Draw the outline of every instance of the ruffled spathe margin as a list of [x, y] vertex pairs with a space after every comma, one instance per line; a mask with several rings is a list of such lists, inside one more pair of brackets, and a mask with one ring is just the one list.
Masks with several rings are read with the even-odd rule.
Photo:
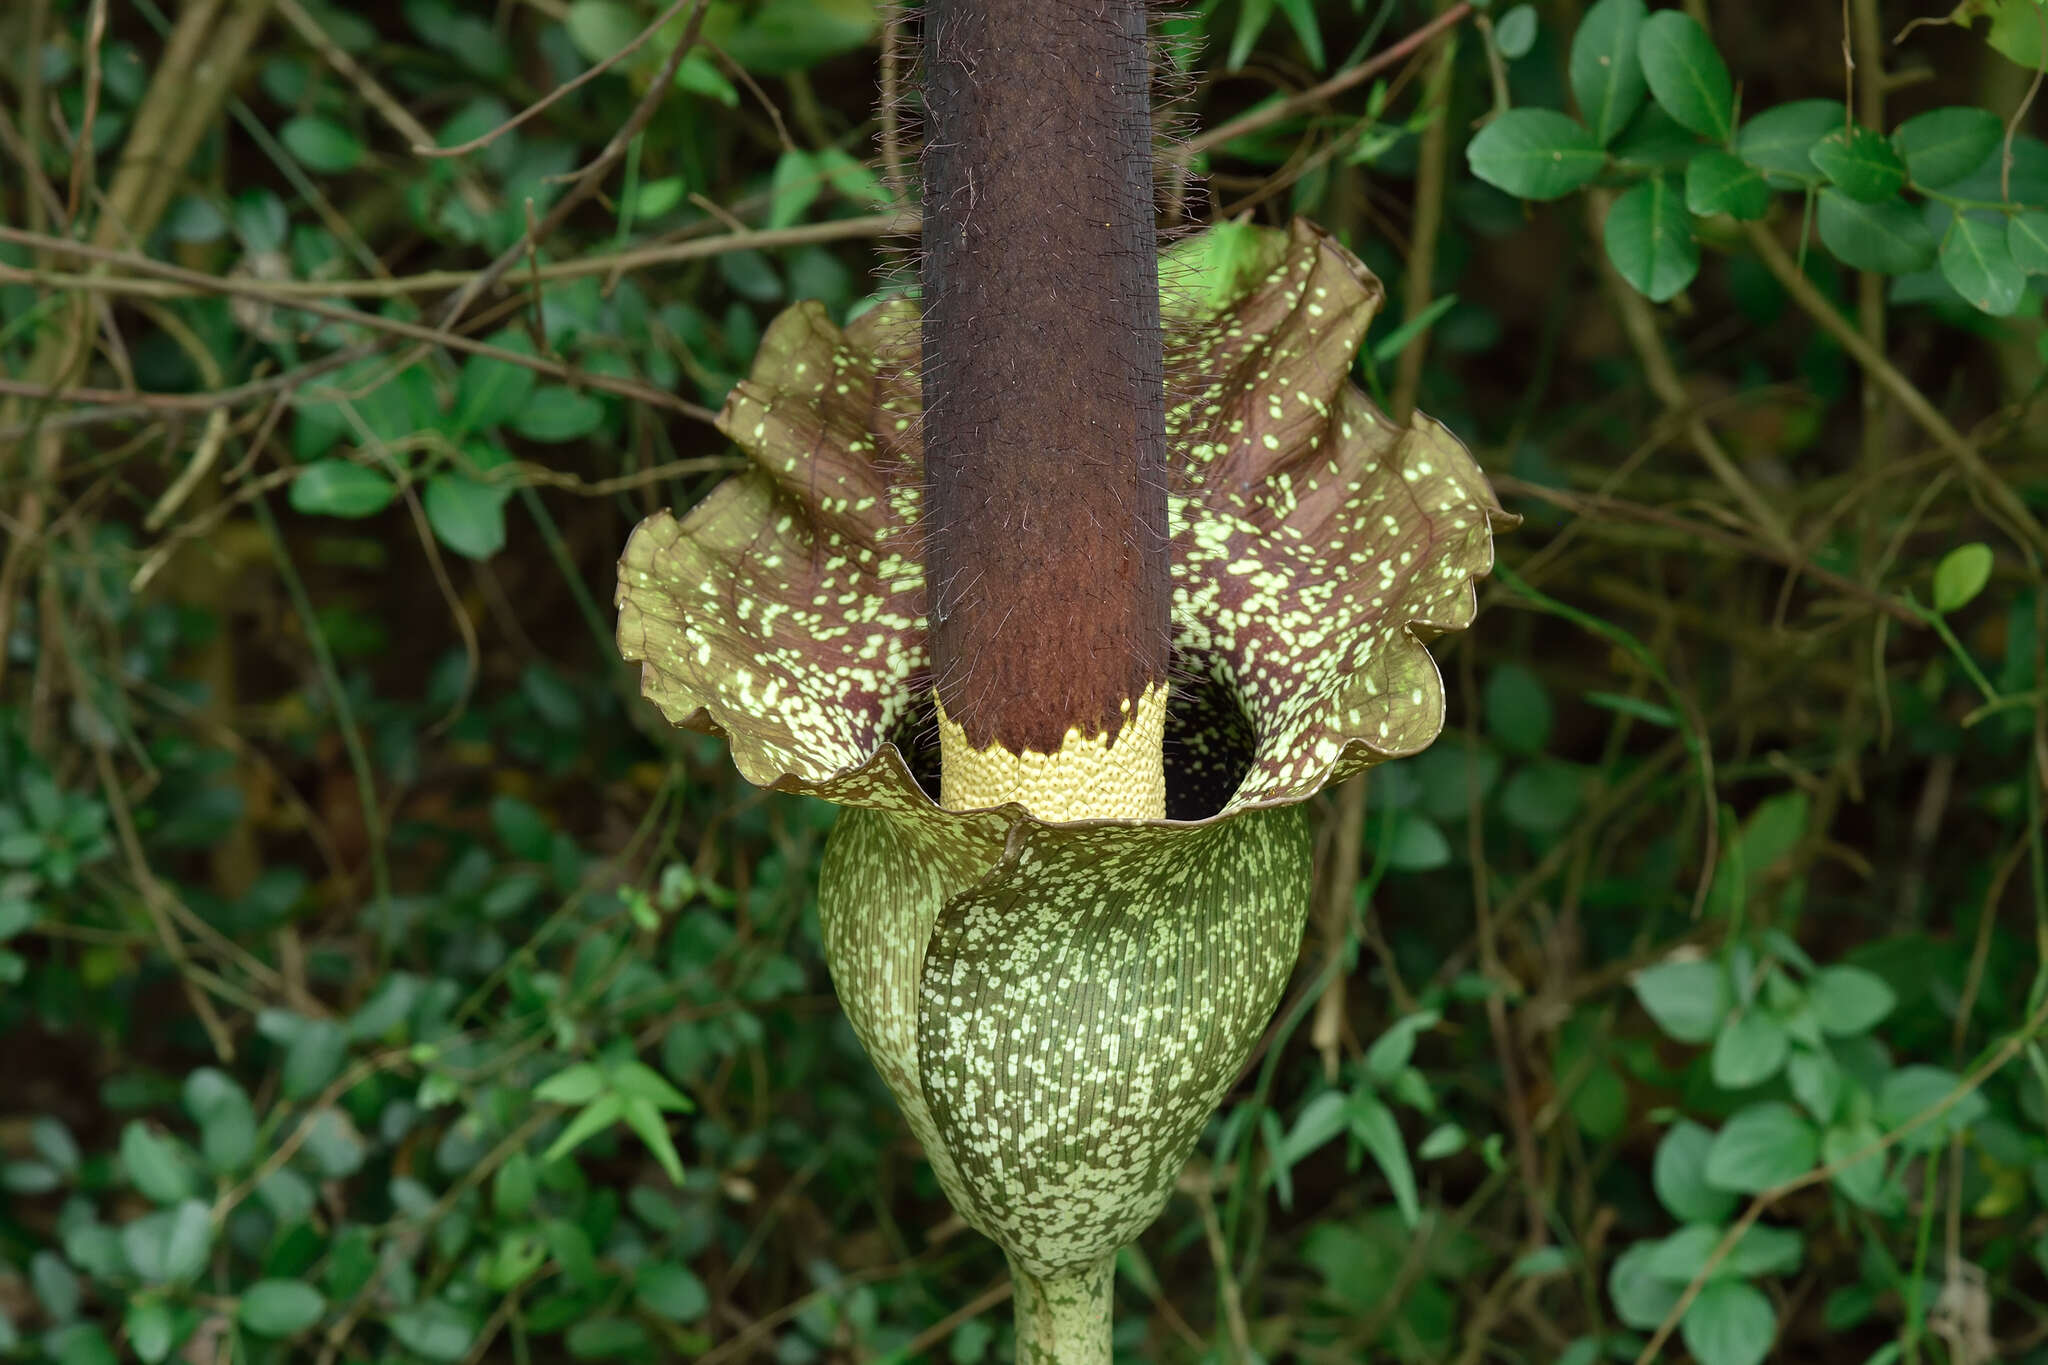
[[[1471, 623], [1475, 580], [1492, 566], [1491, 528], [1506, 518], [1469, 453], [1445, 428], [1423, 416], [1399, 430], [1349, 380], [1350, 367], [1383, 294], [1376, 279], [1331, 237], [1301, 221], [1286, 232], [1232, 226], [1190, 240], [1178, 254], [1201, 297], [1166, 310], [1176, 671], [1211, 681], [1245, 711], [1252, 752], [1239, 756], [1205, 815], [1297, 802], [1360, 768], [1426, 748], [1443, 724], [1443, 686], [1422, 641]], [[925, 698], [928, 669], [918, 517], [922, 476], [915, 316], [901, 302], [876, 308], [841, 331], [816, 302], [792, 306], [770, 325], [751, 376], [733, 389], [719, 425], [753, 461], [679, 521], [661, 512], [637, 527], [618, 570], [619, 644], [626, 659], [643, 662], [642, 690], [673, 723], [727, 735], [739, 770], [753, 784], [877, 808], [929, 805], [894, 741]]]

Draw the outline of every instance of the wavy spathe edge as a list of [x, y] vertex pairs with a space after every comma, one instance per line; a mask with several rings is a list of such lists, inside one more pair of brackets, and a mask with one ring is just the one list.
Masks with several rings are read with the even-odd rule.
[[[1174, 471], [1176, 647], [1256, 709], [1259, 749], [1239, 786], [1212, 816], [1160, 823], [1193, 826], [1306, 799], [1330, 781], [1427, 747], [1443, 724], [1443, 684], [1425, 642], [1473, 621], [1477, 579], [1493, 566], [1492, 530], [1511, 523], [1467, 450], [1441, 425], [1422, 417], [1397, 430], [1348, 381], [1348, 370], [1380, 297], [1377, 280], [1327, 234], [1300, 222], [1287, 232], [1234, 225], [1182, 243], [1184, 287], [1167, 344], [1178, 387], [1169, 415]], [[922, 579], [916, 532], [919, 472], [915, 332], [902, 308], [878, 309], [841, 331], [814, 305], [796, 305], [772, 323], [753, 374], [734, 390], [720, 421], [757, 467], [722, 483], [681, 522], [660, 512], [637, 527], [620, 562], [621, 653], [642, 662], [642, 689], [674, 723], [726, 736], [740, 772], [755, 785], [851, 804], [951, 816], [926, 796], [889, 732], [916, 705], [924, 664]]]

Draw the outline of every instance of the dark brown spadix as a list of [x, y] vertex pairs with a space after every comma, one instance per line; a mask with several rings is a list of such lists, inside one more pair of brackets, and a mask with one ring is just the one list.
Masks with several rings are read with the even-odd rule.
[[973, 748], [1056, 756], [1071, 735], [1114, 743], [1148, 697], [1164, 709], [1170, 604], [1162, 355], [1155, 250], [1147, 13], [1143, 0], [929, 0], [924, 9], [923, 426], [928, 604], [933, 672], [942, 713]]

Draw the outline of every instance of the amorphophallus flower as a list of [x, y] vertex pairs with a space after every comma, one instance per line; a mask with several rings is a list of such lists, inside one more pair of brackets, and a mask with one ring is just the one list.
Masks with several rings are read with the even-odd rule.
[[670, 722], [724, 734], [747, 780], [843, 806], [824, 855], [819, 906], [828, 963], [844, 1007], [961, 1215], [1004, 1248], [1017, 1275], [1020, 1359], [1105, 1360], [1112, 1257], [1159, 1213], [1210, 1112], [1245, 1062], [1294, 964], [1312, 880], [1304, 803], [1330, 782], [1430, 744], [1443, 724], [1443, 688], [1424, 641], [1470, 623], [1500, 510], [1476, 464], [1449, 431], [1423, 416], [1397, 427], [1347, 377], [1382, 291], [1359, 261], [1322, 231], [1299, 221], [1286, 231], [1225, 224], [1182, 243], [1170, 254], [1165, 314], [1172, 593], [1172, 690], [1163, 714], [1164, 816], [1069, 820], [1015, 803], [953, 810], [941, 804], [921, 539], [920, 381], [916, 313], [899, 300], [838, 328], [817, 303], [794, 305], [769, 327], [751, 375], [730, 394], [719, 424], [752, 461], [680, 520], [661, 512], [638, 526], [619, 565], [619, 645]]

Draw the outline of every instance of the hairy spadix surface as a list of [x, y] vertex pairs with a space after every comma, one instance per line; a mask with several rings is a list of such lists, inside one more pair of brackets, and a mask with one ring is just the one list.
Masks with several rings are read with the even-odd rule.
[[1310, 890], [1310, 848], [1301, 804], [1333, 779], [1427, 746], [1442, 727], [1443, 688], [1423, 640], [1471, 622], [1474, 578], [1490, 568], [1498, 504], [1466, 450], [1426, 417], [1396, 429], [1347, 379], [1382, 290], [1356, 259], [1313, 226], [1283, 232], [1231, 225], [1183, 242], [1162, 274], [1183, 286], [1166, 310], [1176, 691], [1166, 735], [1170, 820], [1044, 822], [1018, 807], [942, 810], [918, 779], [931, 728], [920, 547], [917, 328], [901, 306], [878, 308], [840, 330], [815, 303], [791, 307], [767, 331], [752, 376], [733, 390], [720, 424], [754, 462], [681, 520], [659, 513], [637, 528], [619, 565], [619, 647], [643, 666], [642, 688], [672, 722], [723, 733], [749, 781], [843, 804], [821, 871], [820, 910], [828, 959], [843, 1005], [962, 1214], [1035, 1276], [1097, 1263], [1156, 1217], [1204, 1122], [1248, 1055], [1291, 970]]

